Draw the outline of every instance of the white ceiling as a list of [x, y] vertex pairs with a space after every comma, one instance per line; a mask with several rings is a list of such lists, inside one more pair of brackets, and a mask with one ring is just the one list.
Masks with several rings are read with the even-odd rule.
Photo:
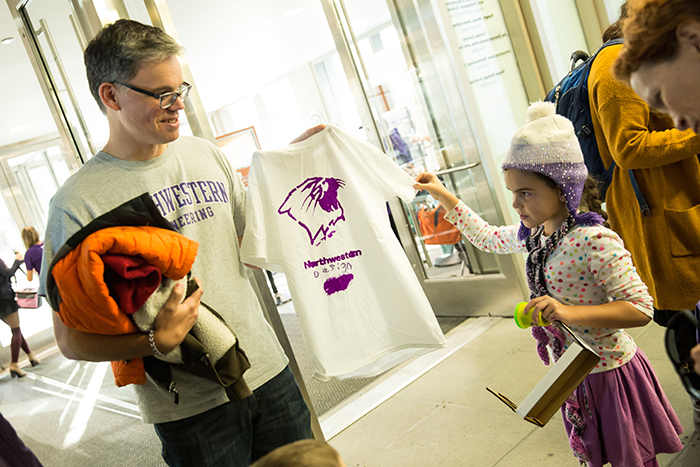
[[[262, 86], [300, 66], [332, 52], [335, 48], [320, 0], [197, 0], [167, 0], [181, 43], [186, 47], [186, 55], [206, 112], [217, 110], [244, 96], [253, 94]], [[32, 67], [11, 16], [6, 0], [0, 0], [0, 39], [12, 36], [18, 38], [10, 45], [0, 45], [0, 150], [5, 146], [56, 132], [56, 128]], [[390, 20], [386, 5], [376, 0], [345, 0], [357, 36]], [[65, 15], [67, 0], [33, 0], [29, 9], [43, 14], [48, 20], [55, 40], [61, 50], [61, 44], [77, 43], [71, 30], [54, 27], [51, 15]], [[84, 70], [78, 59], [81, 54], [77, 51], [63, 60], [74, 87], [84, 86]], [[80, 88], [75, 93], [85, 95], [86, 91]], [[138, 4], [138, 0], [129, 0], [127, 4]], [[81, 75], [73, 79], [75, 73]]]

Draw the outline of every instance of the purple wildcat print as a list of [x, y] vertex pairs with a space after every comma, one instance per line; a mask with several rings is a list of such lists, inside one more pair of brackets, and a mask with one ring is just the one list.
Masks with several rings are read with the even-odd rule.
[[345, 181], [335, 178], [311, 177], [293, 189], [288, 195], [278, 210], [279, 215], [287, 215], [298, 223], [308, 234], [311, 245], [318, 246], [321, 242], [330, 238], [336, 231], [335, 227], [338, 222], [345, 221], [344, 212], [338, 198], [338, 191], [345, 186]]
[[325, 281], [323, 286], [326, 293], [329, 296], [337, 292], [343, 291], [347, 289], [354, 278], [354, 274], [345, 274], [335, 277], [330, 277]]

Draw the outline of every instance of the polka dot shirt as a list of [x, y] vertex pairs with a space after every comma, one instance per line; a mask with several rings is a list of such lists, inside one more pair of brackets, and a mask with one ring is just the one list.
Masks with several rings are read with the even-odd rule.
[[[630, 254], [617, 234], [601, 225], [593, 226], [576, 226], [562, 239], [547, 260], [545, 266], [547, 286], [550, 295], [564, 304], [581, 306], [586, 305], [597, 305], [619, 300], [627, 301], [649, 317], [653, 316], [652, 299], [632, 263]], [[484, 251], [501, 254], [527, 253], [525, 243], [517, 238], [519, 225], [495, 227], [488, 224], [461, 201], [445, 218], [455, 225], [474, 246]], [[631, 336], [622, 329], [589, 327], [571, 324], [571, 328], [602, 357], [593, 374], [622, 366], [634, 356], [636, 345]], [[566, 348], [571, 344], [571, 339], [567, 339]]]

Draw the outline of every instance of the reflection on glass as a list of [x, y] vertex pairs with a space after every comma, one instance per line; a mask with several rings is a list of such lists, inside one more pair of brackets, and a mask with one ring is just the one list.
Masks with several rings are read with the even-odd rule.
[[[427, 278], [432, 279], [451, 277], [464, 277], [474, 274], [487, 274], [499, 272], [498, 264], [493, 255], [475, 249], [467, 240], [462, 238], [458, 230], [444, 219], [445, 208], [435, 200], [426, 192], [419, 192], [409, 207], [414, 215], [409, 217], [421, 247], [421, 255], [425, 263], [424, 268]], [[482, 208], [482, 204], [471, 169], [439, 176], [446, 187], [475, 211], [483, 217], [488, 217]]]
[[440, 168], [430, 136], [427, 131], [425, 117], [421, 111], [408, 67], [402, 53], [396, 30], [392, 24], [388, 24], [377, 32], [358, 40], [358, 47], [368, 75], [374, 107], [380, 115], [379, 121], [386, 139], [385, 147], [393, 153], [395, 161], [414, 176], [425, 170], [435, 171]]
[[337, 52], [315, 64], [314, 69], [320, 92], [329, 115], [329, 120], [336, 123], [357, 137], [363, 139], [367, 137], [362, 128], [362, 123], [358, 112], [338, 53]]
[[57, 190], [69, 176], [69, 170], [62, 156], [60, 146], [54, 146], [45, 150], [33, 152], [13, 157], [8, 160], [8, 164], [18, 184], [23, 198], [30, 211], [28, 218], [38, 231], [43, 231], [47, 222], [49, 202]]
[[47, 149], [46, 154], [54, 174], [59, 187], [67, 180], [70, 175], [70, 172], [63, 158], [62, 152], [59, 146], [54, 146]]
[[[392, 22], [390, 13], [386, 4], [372, 4], [369, 17], [366, 2], [359, 0], [345, 0], [344, 4], [357, 42], [356, 55], [363, 68], [365, 92], [370, 96], [372, 109], [383, 138], [386, 152], [392, 155], [394, 161], [413, 177], [424, 171], [438, 172], [442, 169], [464, 166], [468, 163], [467, 150], [473, 147], [470, 130], [456, 121], [450, 109], [444, 82], [431, 54], [419, 55], [419, 46], [407, 39], [407, 47], [412, 49], [411, 60], [417, 68], [409, 67], [401, 46], [399, 33]], [[419, 193], [412, 203], [405, 206], [423, 265], [425, 276], [432, 279], [498, 272], [498, 263], [492, 256], [476, 250], [470, 244], [463, 241], [460, 232], [443, 219], [446, 210], [426, 193]], [[482, 213], [482, 199], [490, 199], [490, 192], [482, 186], [480, 194], [473, 170], [482, 172], [482, 167], [450, 173], [441, 177], [448, 188], [478, 212]]]
[[8, 265], [12, 264], [14, 260], [14, 251], [24, 251], [24, 249], [19, 230], [11, 214], [4, 196], [0, 197], [0, 258]]

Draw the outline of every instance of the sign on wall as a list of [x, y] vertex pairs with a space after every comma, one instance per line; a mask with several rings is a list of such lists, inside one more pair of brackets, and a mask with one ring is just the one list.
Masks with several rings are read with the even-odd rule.
[[454, 0], [445, 2], [450, 20], [456, 35], [461, 57], [478, 107], [478, 111], [486, 131], [489, 144], [496, 163], [499, 167], [508, 148], [511, 137], [524, 122], [525, 112], [528, 105], [528, 100], [501, 8], [498, 0]]

